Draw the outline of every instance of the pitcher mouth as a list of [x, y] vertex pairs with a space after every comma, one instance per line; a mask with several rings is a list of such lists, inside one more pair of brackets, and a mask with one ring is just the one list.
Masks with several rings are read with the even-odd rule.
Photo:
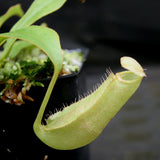
[[139, 76], [131, 71], [122, 71], [124, 72], [117, 73], [116, 76], [119, 81], [123, 83], [132, 83], [136, 82], [136, 81], [141, 79], [142, 77]]

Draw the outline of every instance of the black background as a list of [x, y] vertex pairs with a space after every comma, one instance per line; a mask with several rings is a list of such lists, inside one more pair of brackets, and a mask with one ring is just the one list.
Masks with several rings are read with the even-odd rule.
[[[49, 27], [51, 27], [56, 30], [59, 34], [61, 38], [62, 43], [62, 47], [68, 48], [72, 48], [81, 46], [85, 46], [91, 50], [91, 54], [89, 59], [94, 63], [111, 60], [111, 62], [114, 62], [115, 58], [120, 59], [118, 58], [124, 54], [127, 55], [132, 56], [144, 61], [151, 62], [158, 62], [159, 51], [160, 33], [160, 2], [157, 0], [120, 0], [86, 0], [86, 3], [80, 3], [80, 0], [68, 0], [62, 8], [56, 12], [38, 21], [37, 24], [39, 24], [43, 22], [47, 22]], [[0, 14], [2, 15], [9, 7], [18, 3], [22, 3], [22, 8], [26, 11], [27, 9], [34, 0], [28, 0], [24, 1], [20, 0], [8, 0], [4, 1], [0, 0]], [[8, 30], [19, 18], [15, 17], [11, 19], [2, 27], [1, 32], [9, 31]]]

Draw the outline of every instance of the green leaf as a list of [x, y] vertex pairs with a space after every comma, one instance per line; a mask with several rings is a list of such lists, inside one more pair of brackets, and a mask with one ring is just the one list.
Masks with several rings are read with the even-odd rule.
[[26, 28], [25, 28], [14, 31], [13, 32], [5, 33], [0, 34], [0, 42], [1, 42], [7, 39], [7, 38], [20, 39], [28, 42], [35, 45], [36, 46], [46, 53], [51, 60], [54, 65], [54, 67], [58, 70], [60, 70], [62, 65], [62, 59], [60, 43], [58, 34], [53, 30], [45, 27], [37, 26], [31, 26]]
[[[12, 31], [25, 27], [29, 26], [41, 18], [59, 9], [66, 1], [67, 0], [35, 0], [30, 7], [23, 17], [12, 27], [11, 31]], [[2, 60], [8, 57], [10, 50], [12, 46], [15, 41], [15, 39], [9, 39], [6, 44], [5, 47], [5, 49], [2, 54], [0, 60], [0, 62], [4, 61]]]
[[17, 41], [17, 43], [16, 41], [10, 51], [10, 58], [12, 59], [16, 57], [21, 50], [26, 48], [29, 47], [33, 46], [34, 45], [25, 41]]
[[0, 18], [0, 29], [4, 23], [10, 18], [13, 16], [16, 16], [21, 17], [25, 14], [24, 13], [22, 9], [20, 4], [17, 4], [17, 5], [10, 7], [6, 13], [2, 16]]
[[54, 74], [52, 78], [45, 96], [43, 101], [38, 115], [36, 120], [38, 124], [40, 124], [42, 119], [43, 113], [50, 97], [52, 91], [56, 81], [61, 69], [62, 65], [62, 52], [61, 48], [58, 34], [53, 30], [45, 27], [37, 26], [31, 26], [29, 27], [17, 30], [12, 32], [0, 34], [0, 42], [5, 40], [8, 38], [20, 39], [28, 42], [32, 44], [33, 44], [39, 48], [45, 53], [46, 53], [52, 62], [54, 66]]
[[42, 0], [35, 0], [30, 7], [23, 17], [12, 27], [11, 31], [16, 30], [23, 27], [26, 27], [32, 24], [41, 18], [59, 9], [66, 1], [67, 0], [44, 0], [46, 1]]

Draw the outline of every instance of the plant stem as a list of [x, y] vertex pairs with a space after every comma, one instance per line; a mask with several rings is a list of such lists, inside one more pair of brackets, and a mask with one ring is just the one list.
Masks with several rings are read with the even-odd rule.
[[59, 73], [60, 72], [56, 72], [56, 69], [54, 73], [54, 74], [51, 80], [48, 88], [42, 103], [40, 108], [36, 119], [34, 123], [34, 126], [38, 127], [38, 128], [42, 126], [41, 122], [42, 122], [43, 115], [48, 102], [53, 89], [56, 81], [58, 77]]

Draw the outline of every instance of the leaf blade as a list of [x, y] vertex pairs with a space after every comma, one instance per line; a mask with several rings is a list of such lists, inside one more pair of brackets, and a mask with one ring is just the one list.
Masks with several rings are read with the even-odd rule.
[[54, 65], [54, 74], [52, 78], [50, 83], [43, 101], [36, 119], [35, 123], [38, 127], [41, 123], [41, 122], [45, 108], [47, 104], [53, 89], [59, 74], [62, 66], [62, 53], [58, 34], [53, 30], [45, 27], [39, 26], [31, 26], [26, 28], [25, 28], [11, 32], [2, 34], [0, 34], [0, 39], [4, 40], [7, 38], [14, 38], [23, 40], [33, 44], [45, 52], [51, 60]]
[[[20, 39], [28, 42], [33, 44], [45, 52], [49, 57], [57, 69], [59, 70], [61, 69], [62, 61], [61, 48], [58, 34], [53, 30], [45, 27], [37, 26], [32, 26], [25, 28], [14, 31], [7, 33], [0, 34], [0, 41], [4, 41], [7, 38]], [[58, 54], [53, 54], [53, 53], [57, 53]], [[54, 48], [53, 46], [54, 43]]]
[[67, 0], [46, 0], [48, 1], [41, 0], [38, 0], [34, 1], [28, 10], [22, 18], [13, 26], [11, 30], [15, 30], [19, 28], [26, 27], [32, 24], [38, 20], [39, 19], [59, 9], [66, 1]]
[[[25, 27], [29, 26], [41, 18], [59, 9], [66, 1], [67, 0], [46, 0], [48, 1], [40, 0], [35, 0], [31, 5], [27, 12], [25, 14], [11, 29], [11, 31], [12, 31]], [[0, 62], [4, 61], [2, 60], [8, 57], [9, 55], [10, 50], [12, 45], [14, 44], [15, 40], [16, 39], [11, 39], [9, 38], [6, 43], [5, 48], [0, 58]]]
[[0, 29], [2, 26], [7, 20], [13, 16], [16, 16], [21, 17], [25, 14], [24, 13], [22, 9], [20, 4], [16, 4], [18, 5], [15, 5], [9, 8], [7, 12], [3, 15], [0, 17]]
[[10, 52], [11, 57], [10, 55], [11, 60], [12, 59], [15, 58], [22, 49], [32, 46], [33, 45], [29, 43], [24, 41], [19, 41], [15, 42], [15, 43], [11, 49]]

